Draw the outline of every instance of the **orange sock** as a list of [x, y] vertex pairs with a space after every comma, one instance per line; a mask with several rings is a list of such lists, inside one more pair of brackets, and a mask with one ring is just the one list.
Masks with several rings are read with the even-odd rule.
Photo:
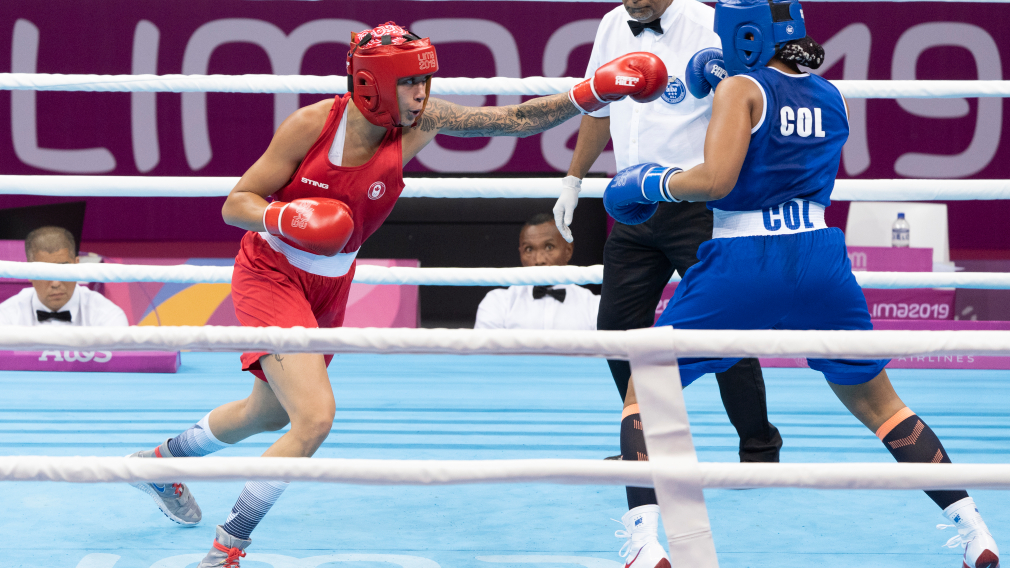
[[[890, 453], [898, 462], [909, 463], [952, 463], [940, 441], [931, 428], [912, 411], [908, 407], [904, 407], [882, 425], [876, 433]], [[927, 495], [942, 509], [946, 509], [951, 504], [969, 496], [964, 490], [955, 491], [926, 491]]]
[[[646, 448], [643, 429], [638, 404], [633, 404], [623, 408], [620, 438], [622, 460], [629, 461], [648, 461], [648, 453]], [[658, 504], [655, 492], [652, 488], [635, 487], [627, 487], [626, 490], [629, 510], [642, 505]]]

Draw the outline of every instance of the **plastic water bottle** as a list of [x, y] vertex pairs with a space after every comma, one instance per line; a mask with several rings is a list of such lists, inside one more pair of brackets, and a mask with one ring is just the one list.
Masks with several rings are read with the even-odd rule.
[[897, 219], [892, 225], [892, 247], [910, 247], [910, 242], [909, 223], [906, 221], [904, 213], [898, 213]]

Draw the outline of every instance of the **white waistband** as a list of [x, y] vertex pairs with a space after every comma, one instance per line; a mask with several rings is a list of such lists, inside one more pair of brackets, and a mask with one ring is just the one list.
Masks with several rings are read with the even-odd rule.
[[726, 238], [752, 236], [768, 236], [792, 234], [817, 230], [827, 228], [824, 219], [824, 205], [800, 199], [794, 199], [779, 205], [755, 211], [727, 211], [714, 209], [713, 238]]
[[276, 251], [284, 255], [292, 266], [309, 273], [326, 277], [335, 277], [344, 276], [349, 270], [356, 257], [358, 251], [347, 253], [339, 253], [331, 257], [312, 254], [293, 247], [267, 232], [260, 232], [259, 235]]

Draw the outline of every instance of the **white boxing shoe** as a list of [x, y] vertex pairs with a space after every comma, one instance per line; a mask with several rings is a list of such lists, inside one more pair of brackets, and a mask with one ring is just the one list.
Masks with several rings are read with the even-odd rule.
[[229, 534], [220, 524], [216, 528], [216, 536], [211, 549], [196, 568], [240, 568], [240, 558], [247, 556], [244, 550], [251, 544], [251, 539], [240, 539]]
[[946, 508], [943, 513], [954, 525], [936, 525], [941, 529], [952, 527], [958, 529], [958, 534], [948, 540], [945, 546], [955, 548], [959, 545], [964, 548], [963, 564], [961, 568], [999, 568], [999, 550], [993, 538], [980, 514], [972, 498], [968, 497], [960, 500]]
[[621, 521], [624, 525], [626, 530], [619, 530], [615, 532], [615, 537], [628, 539], [619, 551], [620, 557], [625, 558], [625, 568], [671, 568], [670, 560], [666, 551], [659, 542], [657, 535], [660, 510], [658, 505], [643, 505], [630, 510], [623, 516]]

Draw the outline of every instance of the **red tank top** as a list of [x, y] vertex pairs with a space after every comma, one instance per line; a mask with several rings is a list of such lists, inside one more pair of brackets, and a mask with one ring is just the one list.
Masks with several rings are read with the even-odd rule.
[[286, 186], [273, 195], [274, 199], [287, 202], [300, 198], [315, 197], [331, 198], [342, 201], [350, 207], [354, 223], [353, 232], [342, 253], [355, 253], [367, 238], [379, 228], [391, 211], [404, 187], [402, 162], [401, 129], [397, 128], [389, 129], [373, 157], [363, 165], [355, 167], [336, 166], [330, 162], [328, 155], [342, 117], [350, 100], [350, 93], [335, 98], [322, 132], [305, 157]]

